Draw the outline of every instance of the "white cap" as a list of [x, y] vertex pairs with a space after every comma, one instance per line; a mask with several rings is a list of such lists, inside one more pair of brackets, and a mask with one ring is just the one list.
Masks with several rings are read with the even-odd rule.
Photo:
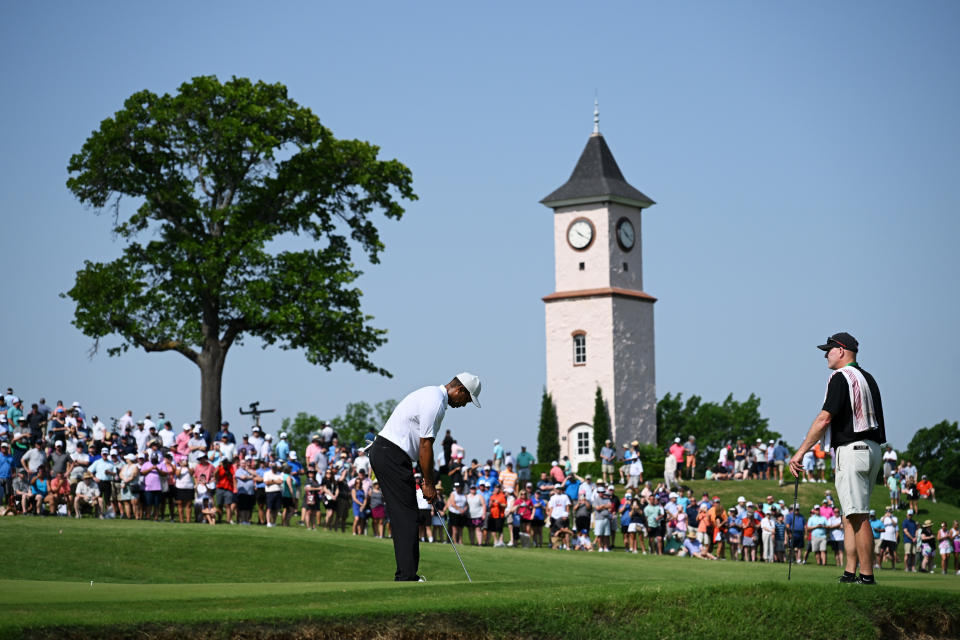
[[297, 459], [297, 455], [296, 451], [290, 451], [288, 456], [290, 460], [295, 460]]
[[742, 502], [746, 501], [746, 498], [743, 496], [739, 496], [737, 500], [738, 502]]
[[552, 466], [554, 466], [558, 465], [558, 461], [557, 460], [553, 460], [551, 463]]
[[61, 440], [56, 440], [55, 443], [55, 447], [59, 446], [60, 447], [64, 446], [63, 445], [63, 441]]
[[193, 428], [191, 424], [187, 423], [184, 423], [182, 427], [182, 430], [185, 431], [189, 431]]
[[135, 455], [131, 453], [127, 453], [129, 454], [124, 455], [124, 459], [131, 462], [136, 459]]
[[266, 440], [272, 440], [273, 438], [273, 436], [272, 435], [268, 433], [265, 437]]
[[675, 437], [674, 442], [676, 443], [680, 443], [681, 439], [679, 437]]
[[481, 388], [481, 383], [479, 377], [467, 372], [462, 372], [455, 377], [457, 378], [469, 392], [472, 401], [479, 409], [481, 406], [478, 399]]
[[500, 440], [498, 439], [494, 439], [494, 444], [499, 444], [500, 442]]
[[287, 436], [286, 432], [281, 432], [279, 435], [279, 436], [281, 439], [285, 439]]
[[72, 404], [72, 407], [80, 407], [80, 403], [76, 401], [75, 400]]
[[668, 497], [671, 498], [677, 498], [679, 497], [677, 493], [675, 492], [670, 492]]

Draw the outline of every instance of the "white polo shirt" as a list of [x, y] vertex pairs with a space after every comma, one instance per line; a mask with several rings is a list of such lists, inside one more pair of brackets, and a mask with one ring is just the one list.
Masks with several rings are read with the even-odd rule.
[[431, 386], [421, 388], [407, 395], [397, 406], [378, 435], [392, 442], [406, 452], [411, 461], [417, 461], [421, 438], [435, 438], [444, 417], [449, 397], [444, 386]]

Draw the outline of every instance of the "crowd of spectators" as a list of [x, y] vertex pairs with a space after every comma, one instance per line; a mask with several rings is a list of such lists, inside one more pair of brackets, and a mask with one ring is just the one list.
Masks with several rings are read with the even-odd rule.
[[[388, 511], [364, 448], [340, 443], [334, 429], [327, 423], [301, 453], [291, 448], [286, 432], [274, 437], [257, 426], [237, 437], [226, 420], [212, 433], [198, 422], [183, 424], [177, 431], [163, 413], [136, 419], [129, 410], [109, 428], [97, 415], [88, 417], [80, 403], [47, 405], [43, 397], [27, 411], [11, 388], [0, 399], [0, 502], [4, 513], [205, 523], [274, 526], [300, 525], [312, 530], [320, 528], [380, 537], [390, 536]], [[732, 506], [705, 492], [699, 497], [681, 483], [697, 474], [696, 439], [676, 440], [665, 453], [664, 481], [644, 480], [638, 441], [625, 446], [620, 457], [610, 440], [601, 450], [601, 478], [576, 475], [569, 459], [553, 460], [549, 470], [531, 478], [535, 458], [522, 446], [516, 457], [496, 439], [489, 460], [464, 462], [465, 451], [447, 430], [439, 473], [449, 478], [449, 494], [437, 483], [445, 507], [435, 514], [418, 489], [421, 512], [420, 535], [423, 542], [444, 542], [441, 517], [455, 542], [496, 547], [549, 547], [558, 551], [623, 552], [756, 562], [784, 562], [793, 548], [796, 562], [843, 565], [842, 516], [830, 490], [807, 513], [769, 495], [754, 502], [741, 495]], [[919, 499], [935, 500], [935, 490], [908, 460], [900, 461], [889, 447], [883, 465], [892, 503], [881, 517], [871, 512], [878, 566], [902, 564], [906, 571], [934, 571], [947, 572], [951, 556], [960, 576], [960, 524], [915, 522]], [[782, 441], [757, 442], [748, 447], [742, 440], [722, 448], [716, 465], [703, 472], [711, 479], [769, 479], [784, 484], [784, 463], [791, 455]], [[826, 482], [826, 466], [814, 451], [804, 482]], [[894, 514], [907, 507], [903, 523]]]

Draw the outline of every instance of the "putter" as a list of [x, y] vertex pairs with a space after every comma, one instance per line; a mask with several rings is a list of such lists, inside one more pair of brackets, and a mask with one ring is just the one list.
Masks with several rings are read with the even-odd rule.
[[439, 511], [435, 505], [433, 506], [434, 513], [439, 519], [447, 537], [457, 556], [469, 582], [473, 583], [469, 574], [455, 545], [452, 540], [452, 538]]
[[[795, 492], [793, 505], [794, 515], [793, 524], [795, 525], [799, 507], [798, 504], [798, 491], [800, 476], [796, 474], [795, 479]], [[788, 581], [790, 580], [794, 554], [793, 539], [794, 539], [792, 527], [791, 528], [790, 537], [788, 569]]]

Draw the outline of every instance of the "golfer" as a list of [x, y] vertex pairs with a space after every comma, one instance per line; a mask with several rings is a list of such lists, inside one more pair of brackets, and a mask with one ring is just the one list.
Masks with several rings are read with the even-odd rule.
[[396, 560], [395, 581], [423, 581], [418, 574], [419, 555], [418, 522], [419, 512], [414, 474], [411, 464], [418, 462], [423, 476], [422, 490], [424, 499], [433, 506], [437, 498], [433, 475], [434, 466], [433, 445], [448, 406], [455, 408], [461, 407], [472, 401], [478, 408], [481, 383], [477, 376], [463, 372], [446, 385], [424, 387], [409, 394], [396, 407], [370, 448], [370, 462], [380, 484], [386, 509], [390, 520]]
[[[857, 340], [847, 332], [833, 334], [819, 349], [823, 350], [828, 366], [832, 371], [822, 409], [814, 421], [805, 439], [791, 459], [789, 465], [793, 474], [798, 477], [803, 471], [802, 457], [821, 439], [824, 451], [834, 447], [835, 484], [843, 515], [846, 568], [839, 581], [845, 583], [874, 584], [873, 534], [869, 521], [870, 497], [882, 463], [881, 446], [886, 440], [880, 392], [875, 379], [855, 362], [859, 347]], [[856, 574], [859, 559], [860, 575]]]

